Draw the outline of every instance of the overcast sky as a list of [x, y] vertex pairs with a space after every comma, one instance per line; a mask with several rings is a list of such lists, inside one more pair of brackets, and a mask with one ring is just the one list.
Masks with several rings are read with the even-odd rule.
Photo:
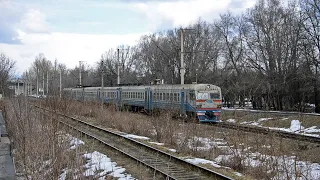
[[116, 48], [120, 45], [134, 45], [141, 35], [181, 26], [185, 26], [196, 21], [199, 17], [210, 22], [219, 17], [219, 14], [229, 11], [236, 13], [244, 12], [248, 8], [253, 7], [257, 0], [0, 0], [0, 53], [4, 53], [11, 58], [17, 61], [16, 72], [20, 74], [28, 69], [35, 58], [39, 53], [43, 53], [50, 60], [57, 58], [58, 62], [66, 64], [68, 68], [73, 68], [78, 65], [79, 61], [86, 61], [88, 65], [92, 65], [100, 59], [102, 53], [111, 48]]

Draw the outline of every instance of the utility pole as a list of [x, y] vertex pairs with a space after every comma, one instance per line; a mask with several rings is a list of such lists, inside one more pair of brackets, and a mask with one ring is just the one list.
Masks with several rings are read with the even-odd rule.
[[59, 77], [60, 83], [60, 99], [62, 96], [62, 70], [60, 68], [60, 79]]
[[[120, 65], [122, 65], [123, 67], [123, 71], [124, 73], [124, 61], [123, 63], [124, 59], [124, 53], [123, 51], [125, 50], [129, 51], [129, 46], [128, 49], [125, 49], [123, 45], [121, 49], [119, 47], [117, 50], [117, 57], [118, 61], [117, 65], [118, 63], [117, 67], [118, 65], [117, 70], [117, 84], [120, 84]], [[122, 51], [121, 53], [122, 53], [121, 56], [122, 63], [120, 63], [120, 50]]]
[[45, 88], [44, 90], [45, 86], [44, 83], [45, 85], [44, 73], [43, 71], [42, 75], [43, 73], [42, 81], [43, 79], [42, 86], [43, 90], [42, 93], [43, 97], [44, 96], [44, 92]]
[[49, 79], [48, 75], [49, 77], [49, 72], [47, 70], [47, 85], [46, 83], [47, 91], [47, 96], [48, 94], [48, 89]]
[[39, 93], [38, 91], [39, 89], [39, 80], [38, 75], [39, 77], [39, 70], [37, 66], [37, 87], [36, 92], [37, 98]]
[[119, 47], [117, 50], [117, 61], [118, 59], [117, 68], [117, 83], [119, 86], [120, 82], [120, 64], [119, 60], [120, 62], [119, 55]]
[[17, 90], [19, 96], [20, 88], [19, 78], [17, 79], [18, 85], [18, 92]]
[[26, 75], [25, 73], [23, 88], [24, 86], [24, 96], [27, 96], [27, 89], [28, 85], [27, 78], [27, 72], [26, 70]]
[[82, 65], [82, 61], [79, 61], [79, 86], [81, 87], [82, 86], [81, 77], [81, 71]]
[[185, 76], [184, 67], [184, 48], [183, 50], [184, 46], [184, 33], [182, 27], [181, 30], [181, 63], [180, 70], [181, 84], [184, 84], [184, 74]]
[[184, 31], [193, 31], [196, 29], [185, 29], [181, 28], [181, 61], [180, 72], [181, 80], [181, 84], [184, 84], [185, 68], [184, 65], [184, 52], [185, 54], [184, 47]]
[[101, 90], [100, 94], [101, 98], [101, 108], [103, 108], [104, 100], [103, 91], [104, 93], [104, 64], [102, 63], [104, 63], [102, 59], [101, 62]]

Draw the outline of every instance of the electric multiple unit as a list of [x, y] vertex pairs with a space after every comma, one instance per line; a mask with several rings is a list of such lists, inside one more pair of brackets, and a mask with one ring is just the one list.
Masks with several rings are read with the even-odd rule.
[[92, 101], [103, 102], [107, 104], [114, 104], [119, 108], [128, 107], [134, 110], [143, 110], [147, 112], [151, 112], [160, 109], [173, 110], [177, 111], [182, 115], [186, 115], [197, 118], [200, 122], [220, 122], [219, 116], [220, 118], [222, 99], [221, 92], [221, 88], [215, 85], [209, 84], [198, 84], [168, 85], [162, 84], [161, 85], [137, 86], [103, 87], [105, 88], [97, 87], [73, 88], [64, 88], [64, 95], [70, 98], [83, 101]]

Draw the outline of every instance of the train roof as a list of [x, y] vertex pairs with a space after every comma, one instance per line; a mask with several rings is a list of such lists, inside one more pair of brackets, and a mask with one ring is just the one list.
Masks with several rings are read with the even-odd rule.
[[[218, 86], [211, 84], [162, 84], [158, 85], [153, 85], [135, 86], [124, 86], [108, 87], [104, 87], [104, 89], [114, 90], [120, 88], [127, 90], [132, 89], [144, 89], [148, 88], [155, 89], [183, 89], [202, 90], [220, 90], [222, 89]], [[100, 87], [86, 87], [82, 88], [64, 88], [64, 90], [78, 89], [93, 90], [97, 90], [102, 88]]]

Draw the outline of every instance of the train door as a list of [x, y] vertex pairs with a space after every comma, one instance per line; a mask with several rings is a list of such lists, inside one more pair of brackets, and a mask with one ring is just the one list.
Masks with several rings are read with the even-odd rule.
[[146, 88], [144, 94], [145, 92], [145, 97], [144, 101], [145, 99], [145, 104], [144, 109], [148, 110], [149, 109], [149, 105], [148, 101], [149, 103], [148, 89], [149, 88]]
[[116, 105], [118, 109], [119, 110], [120, 110], [122, 106], [121, 93], [121, 88], [118, 88], [116, 92], [117, 100], [116, 101]]
[[98, 89], [97, 92], [97, 100], [101, 100], [100, 91], [100, 89]]
[[145, 91], [145, 105], [144, 109], [150, 111], [152, 110], [152, 90], [150, 88], [146, 88]]
[[180, 113], [181, 115], [185, 115], [186, 111], [185, 108], [186, 110], [185, 105], [185, 92], [183, 89], [180, 94]]
[[188, 94], [186, 95], [187, 99], [186, 97], [188, 103], [192, 106], [195, 107], [196, 105], [196, 98], [195, 91], [193, 90], [189, 90]]

